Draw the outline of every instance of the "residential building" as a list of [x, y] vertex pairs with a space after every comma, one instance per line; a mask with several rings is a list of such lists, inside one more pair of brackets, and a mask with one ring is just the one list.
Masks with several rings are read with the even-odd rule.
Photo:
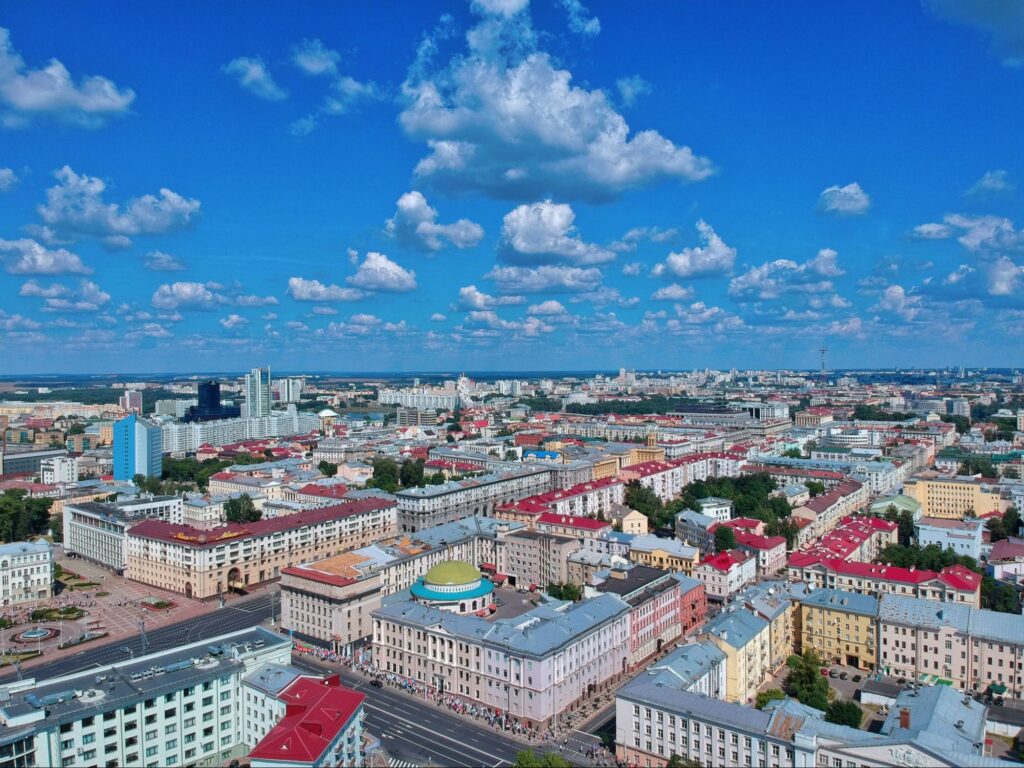
[[204, 446], [222, 446], [254, 439], [306, 435], [319, 429], [320, 421], [316, 414], [298, 411], [294, 404], [288, 404], [284, 410], [275, 410], [261, 417], [239, 418], [219, 418], [211, 420], [197, 420], [175, 423], [163, 423], [160, 429], [163, 452], [177, 454], [194, 453]]
[[577, 603], [555, 603], [542, 605], [509, 621], [491, 621], [475, 616], [462, 616], [417, 603], [396, 602], [374, 611], [374, 660], [381, 670], [417, 681], [432, 691], [449, 693], [503, 712], [530, 728], [545, 728], [562, 713], [575, 710], [599, 692], [613, 688], [625, 674], [630, 656], [629, 604], [616, 595], [605, 594]]
[[300, 378], [284, 378], [277, 380], [276, 384], [279, 397], [279, 401], [289, 403], [300, 403], [304, 380]]
[[616, 530], [629, 534], [638, 535], [646, 535], [649, 531], [649, 521], [646, 515], [625, 505], [613, 504], [608, 513], [608, 520]]
[[40, 469], [40, 481], [45, 484], [70, 484], [78, 481], [78, 458], [69, 456], [56, 456], [43, 459]]
[[26, 602], [50, 599], [53, 595], [53, 547], [46, 541], [41, 539], [35, 542], [16, 542], [0, 544], [0, 605], [5, 606]]
[[977, 518], [993, 512], [1004, 513], [1010, 504], [1009, 500], [1003, 499], [996, 481], [928, 471], [914, 476], [905, 482], [903, 492], [920, 504], [923, 517], [962, 519], [970, 512]]
[[708, 516], [719, 522], [726, 522], [732, 517], [733, 503], [731, 500], [717, 497], [709, 497], [698, 500], [697, 505], [701, 514]]
[[798, 633], [796, 611], [786, 584], [774, 581], [768, 581], [749, 586], [735, 596], [734, 603], [743, 609], [769, 622], [769, 670], [773, 673], [780, 671], [786, 664], [796, 645]]
[[693, 576], [703, 582], [709, 599], [720, 601], [727, 601], [741, 589], [755, 580], [757, 575], [757, 558], [739, 549], [735, 549], [717, 553], [704, 559], [693, 568]]
[[27, 474], [36, 475], [40, 473], [43, 461], [50, 458], [67, 456], [67, 450], [60, 448], [39, 448], [35, 446], [18, 446], [10, 445], [4, 446], [0, 443], [0, 474], [7, 475]]
[[677, 572], [672, 572], [673, 577], [679, 584], [679, 617], [680, 629], [682, 637], [688, 637], [695, 633], [703, 626], [707, 611], [707, 599], [704, 584], [698, 580]]
[[500, 517], [529, 524], [538, 517], [550, 513], [567, 516], [607, 519], [614, 505], [621, 505], [624, 497], [624, 483], [616, 478], [606, 478], [587, 482], [568, 488], [555, 490], [526, 497], [500, 507], [496, 514]]
[[611, 523], [590, 517], [580, 517], [563, 515], [558, 513], [549, 512], [540, 514], [535, 520], [534, 526], [539, 532], [551, 533], [563, 536], [568, 536], [578, 540], [585, 538], [597, 538], [612, 531]]
[[155, 423], [141, 418], [133, 414], [116, 422], [114, 428], [113, 468], [115, 480], [130, 481], [136, 474], [148, 477], [160, 477], [162, 470], [162, 453], [161, 430]]
[[822, 589], [805, 592], [798, 600], [799, 652], [814, 651], [823, 663], [850, 666], [866, 670], [875, 670], [876, 664], [878, 598], [868, 595], [829, 589]]
[[443, 389], [421, 387], [401, 390], [381, 388], [378, 393], [378, 402], [383, 405], [395, 405], [427, 411], [454, 411], [459, 405], [459, 396], [456, 392]]
[[127, 413], [133, 413], [141, 417], [143, 411], [143, 400], [141, 392], [132, 390], [126, 390], [119, 399], [118, 404], [121, 410]]
[[898, 525], [880, 517], [868, 516], [852, 516], [841, 519], [839, 526], [818, 540], [800, 549], [800, 554], [840, 559], [846, 561], [871, 562], [877, 559], [885, 548], [898, 542]]
[[784, 536], [765, 536], [753, 533], [740, 529], [734, 529], [734, 535], [737, 549], [755, 557], [756, 561], [756, 578], [760, 579], [774, 576], [786, 567], [787, 541]]
[[546, 589], [549, 584], [563, 584], [569, 582], [569, 555], [581, 546], [577, 538], [543, 531], [524, 530], [506, 535], [498, 546], [496, 564], [497, 572], [507, 574], [510, 585], [519, 586], [536, 585]]
[[812, 539], [821, 537], [834, 529], [841, 523], [842, 519], [862, 510], [867, 504], [869, 497], [869, 490], [865, 485], [855, 480], [847, 480], [827, 492], [809, 500], [803, 505], [794, 509], [791, 514], [795, 518], [803, 518], [811, 521], [808, 525], [801, 534]]
[[673, 539], [663, 539], [651, 534], [632, 537], [629, 543], [628, 558], [635, 563], [683, 573], [690, 576], [700, 559], [700, 553], [696, 548]]
[[254, 368], [244, 378], [244, 403], [242, 415], [245, 418], [259, 418], [269, 416], [273, 400], [271, 394], [271, 372], [269, 366], [265, 368]]
[[707, 554], [714, 552], [714, 536], [712, 528], [718, 521], [713, 518], [693, 510], [684, 510], [676, 515], [675, 522], [676, 535], [679, 540], [699, 549], [701, 553]]
[[760, 687], [767, 679], [771, 672], [771, 646], [770, 625], [768, 621], [745, 610], [737, 608], [725, 611], [706, 624], [701, 635], [701, 641], [712, 643], [726, 655], [726, 701], [752, 703]]
[[980, 561], [985, 529], [984, 521], [977, 519], [965, 519], [924, 517], [916, 524], [917, 543], [920, 548], [934, 544], [942, 550], [951, 549], [958, 555], [968, 556]]
[[653, 656], [677, 642], [682, 635], [682, 624], [679, 613], [681, 605], [681, 583], [674, 578], [672, 572], [640, 565], [629, 567], [614, 567], [605, 572], [605, 578], [593, 587], [587, 590], [587, 594], [615, 594], [630, 604], [630, 669], [637, 669]]
[[253, 585], [279, 578], [283, 569], [305, 562], [359, 547], [395, 533], [395, 502], [369, 498], [244, 524], [230, 524], [209, 531], [155, 520], [142, 521], [130, 527], [125, 534], [126, 575], [134, 580], [200, 599], [217, 596], [227, 590], [243, 590]]

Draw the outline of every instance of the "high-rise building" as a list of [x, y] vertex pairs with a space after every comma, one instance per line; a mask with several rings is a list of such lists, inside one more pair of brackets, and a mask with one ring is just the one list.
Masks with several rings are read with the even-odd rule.
[[124, 411], [141, 415], [143, 406], [142, 396], [141, 392], [130, 390], [126, 390], [119, 399], [119, 407]]
[[298, 403], [301, 398], [301, 394], [303, 386], [303, 380], [298, 378], [287, 378], [283, 379], [279, 379], [277, 383], [277, 388], [280, 402], [289, 403]]
[[114, 426], [113, 457], [114, 480], [131, 480], [135, 475], [140, 474], [149, 477], [160, 477], [162, 470], [162, 444], [160, 427], [148, 420], [140, 418], [133, 414], [116, 422]]
[[245, 412], [243, 416], [250, 418], [258, 418], [270, 415], [272, 401], [271, 394], [271, 372], [269, 366], [265, 368], [255, 368], [245, 376]]
[[237, 418], [241, 415], [241, 409], [237, 406], [224, 406], [221, 399], [220, 384], [212, 380], [198, 384], [196, 405], [188, 409], [182, 421], [187, 422], [201, 422]]

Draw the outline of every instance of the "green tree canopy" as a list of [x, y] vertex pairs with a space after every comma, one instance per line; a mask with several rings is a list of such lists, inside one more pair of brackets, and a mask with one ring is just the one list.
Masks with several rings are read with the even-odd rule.
[[730, 527], [723, 525], [719, 525], [715, 532], [714, 540], [716, 553], [732, 549], [736, 547], [735, 531]]
[[825, 713], [825, 721], [833, 723], [859, 729], [863, 718], [863, 712], [860, 706], [854, 701], [847, 699], [837, 699], [829, 703]]
[[230, 523], [245, 523], [259, 521], [262, 517], [262, 512], [256, 508], [251, 498], [248, 494], [243, 493], [240, 496], [229, 499], [224, 503], [224, 509], [225, 519]]
[[322, 459], [318, 464], [318, 468], [321, 473], [327, 477], [334, 477], [337, 473], [338, 469], [337, 465]]
[[50, 525], [49, 510], [54, 500], [47, 498], [30, 497], [25, 489], [10, 489], [0, 494], [0, 537], [6, 542], [24, 541], [33, 536], [45, 533]]
[[780, 689], [776, 688], [773, 688], [758, 692], [755, 702], [756, 709], [764, 709], [767, 704], [775, 700], [781, 700], [785, 698], [785, 693]]
[[532, 750], [523, 750], [517, 753], [513, 768], [571, 768], [571, 764], [563, 757], [559, 753], [550, 752], [537, 754]]
[[371, 478], [367, 483], [368, 487], [378, 488], [387, 492], [392, 493], [396, 492], [399, 488], [400, 483], [399, 472], [399, 468], [396, 462], [390, 458], [377, 456], [372, 462], [373, 470], [373, 474]]
[[786, 683], [786, 689], [789, 694], [805, 705], [824, 711], [828, 707], [830, 691], [830, 687], [826, 678], [820, 672], [822, 665], [820, 658], [812, 651], [806, 651], [802, 656], [794, 655], [789, 658], [790, 673]]

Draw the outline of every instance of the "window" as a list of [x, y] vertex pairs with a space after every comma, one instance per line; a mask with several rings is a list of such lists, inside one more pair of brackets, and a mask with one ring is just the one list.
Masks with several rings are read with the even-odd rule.
[[95, 734], [89, 733], [83, 735], [82, 744], [92, 744], [95, 740]]
[[171, 739], [165, 742], [165, 750], [170, 751], [176, 749], [178, 744], [177, 739]]
[[159, 749], [155, 746], [151, 747], [147, 747], [145, 751], [145, 757], [152, 757], [156, 755]]
[[172, 723], [165, 726], [165, 735], [167, 735], [175, 733], [177, 728], [176, 724]]

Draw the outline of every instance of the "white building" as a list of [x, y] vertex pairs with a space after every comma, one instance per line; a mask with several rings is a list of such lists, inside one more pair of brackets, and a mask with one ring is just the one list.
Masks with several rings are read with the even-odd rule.
[[49, 599], [53, 593], [53, 554], [51, 545], [43, 540], [31, 543], [17, 542], [0, 545], [0, 605], [5, 606], [24, 602]]
[[378, 393], [378, 402], [382, 405], [396, 405], [423, 410], [441, 410], [452, 411], [458, 407], [459, 399], [457, 392], [452, 390], [421, 387], [420, 388], [398, 389], [380, 389]]
[[162, 452], [178, 454], [194, 452], [206, 442], [215, 447], [252, 439], [309, 434], [319, 429], [320, 423], [316, 414], [298, 411], [292, 403], [283, 411], [273, 411], [262, 417], [222, 419], [203, 422], [175, 423], [165, 423], [161, 425]]
[[299, 403], [304, 382], [301, 378], [285, 378], [277, 380], [277, 387], [280, 402], [291, 403]]
[[250, 373], [245, 375], [244, 384], [244, 393], [245, 397], [242, 416], [248, 418], [260, 418], [270, 415], [272, 402], [271, 393], [271, 372], [269, 366], [265, 368], [253, 368]]
[[726, 522], [731, 519], [733, 507], [733, 502], [728, 499], [716, 497], [708, 497], [698, 500], [699, 512], [720, 522]]
[[965, 555], [980, 560], [985, 527], [984, 521], [977, 519], [969, 519], [959, 520], [947, 518], [924, 517], [916, 524], [918, 545], [922, 547], [934, 544], [944, 551], [951, 547], [957, 555]]
[[40, 470], [40, 481], [45, 484], [70, 484], [78, 481], [78, 457], [58, 456], [43, 459]]

